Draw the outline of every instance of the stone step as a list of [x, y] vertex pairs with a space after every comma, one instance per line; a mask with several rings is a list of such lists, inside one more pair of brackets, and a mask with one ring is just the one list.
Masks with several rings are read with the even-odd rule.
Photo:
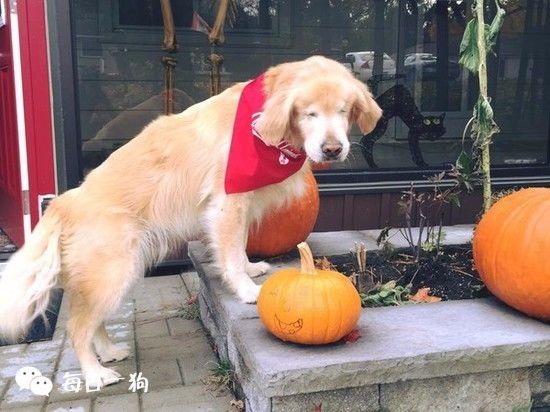
[[[247, 410], [258, 412], [313, 410], [318, 403], [323, 403], [323, 410], [407, 410], [412, 401], [418, 410], [448, 410], [460, 406], [462, 410], [490, 410], [501, 411], [533, 407], [550, 407], [550, 326], [510, 309], [493, 298], [380, 308], [363, 309], [358, 326], [362, 336], [356, 343], [347, 345], [342, 343], [316, 347], [285, 343], [270, 335], [261, 325], [255, 306], [240, 303], [231, 292], [227, 291], [202, 244], [195, 242], [189, 245], [189, 253], [200, 278], [200, 293], [201, 319], [214, 340], [221, 357], [231, 360], [238, 386], [246, 400]], [[314, 233], [307, 240], [316, 256], [346, 253], [358, 242], [364, 242], [369, 249], [377, 248], [375, 240], [380, 231]], [[445, 244], [467, 243], [472, 237], [472, 226], [445, 227]], [[275, 262], [273, 270], [299, 264], [295, 258]], [[391, 242], [398, 246], [404, 244], [397, 231]], [[254, 279], [261, 284], [269, 275]], [[442, 409], [433, 408], [437, 401]]]

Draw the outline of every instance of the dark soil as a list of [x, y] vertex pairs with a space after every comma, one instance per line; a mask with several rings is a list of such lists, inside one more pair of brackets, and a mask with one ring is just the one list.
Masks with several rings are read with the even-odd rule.
[[[359, 292], [366, 292], [377, 283], [385, 283], [392, 280], [396, 280], [398, 285], [405, 286], [409, 285], [413, 295], [419, 288], [430, 287], [430, 295], [441, 297], [444, 300], [459, 300], [491, 296], [473, 266], [472, 250], [470, 244], [460, 246], [449, 246], [443, 247], [436, 259], [435, 251], [431, 256], [426, 256], [421, 259], [420, 264], [415, 263], [409, 249], [396, 249], [389, 256], [379, 251], [372, 251], [367, 253], [367, 273], [358, 277]], [[328, 260], [335, 266], [336, 270], [349, 276], [357, 272], [355, 257], [350, 254], [327, 256]]]

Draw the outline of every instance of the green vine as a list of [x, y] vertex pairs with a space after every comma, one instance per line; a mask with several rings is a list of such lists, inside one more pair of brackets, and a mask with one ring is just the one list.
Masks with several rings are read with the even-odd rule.
[[[478, 75], [479, 85], [479, 96], [473, 110], [473, 116], [465, 127], [461, 152], [455, 166], [459, 183], [472, 184], [472, 174], [480, 175], [483, 189], [483, 207], [486, 212], [491, 207], [491, 198], [490, 152], [489, 147], [494, 137], [500, 130], [494, 119], [494, 114], [487, 88], [487, 66], [486, 59], [488, 53], [494, 53], [497, 37], [502, 25], [506, 11], [500, 6], [503, 2], [495, 1], [497, 11], [490, 25], [484, 23], [484, 0], [475, 0], [473, 7], [473, 17], [467, 25], [463, 37], [460, 47], [460, 63], [471, 72]], [[472, 144], [472, 155], [467, 154], [464, 145], [464, 138], [469, 127]]]

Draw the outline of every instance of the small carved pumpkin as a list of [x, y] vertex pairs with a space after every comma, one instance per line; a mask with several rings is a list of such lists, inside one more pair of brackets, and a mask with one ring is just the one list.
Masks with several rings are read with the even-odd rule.
[[516, 309], [534, 317], [550, 321], [550, 266], [547, 255], [550, 250], [550, 188], [529, 188], [511, 194], [497, 201], [482, 218], [475, 230], [473, 241], [473, 255], [476, 268], [487, 287], [495, 296]]
[[316, 221], [319, 210], [319, 197], [317, 185], [315, 178], [311, 172], [308, 172], [305, 177], [307, 187], [305, 193], [300, 197], [292, 201], [288, 204], [266, 215], [258, 225], [253, 225], [249, 232], [247, 248], [247, 254], [251, 256], [273, 257], [285, 253], [295, 248], [297, 244], [305, 240], [312, 231]]
[[301, 269], [295, 268], [289, 268], [278, 271], [271, 275], [262, 286], [257, 303], [258, 310], [261, 321], [268, 330], [280, 339], [297, 343], [314, 345], [331, 343], [339, 340], [353, 330], [359, 318], [361, 310], [361, 303], [359, 295], [349, 278], [338, 272], [329, 270], [319, 270], [314, 267], [313, 257], [310, 249], [306, 243], [300, 243], [298, 247], [301, 260]]

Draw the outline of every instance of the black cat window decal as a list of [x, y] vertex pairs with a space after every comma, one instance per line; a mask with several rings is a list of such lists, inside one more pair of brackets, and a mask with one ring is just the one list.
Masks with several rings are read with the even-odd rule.
[[446, 130], [444, 126], [445, 113], [434, 116], [422, 114], [416, 105], [413, 97], [409, 90], [402, 84], [398, 84], [382, 94], [375, 99], [378, 104], [383, 111], [383, 113], [374, 130], [370, 133], [362, 137], [361, 144], [363, 155], [369, 167], [374, 168], [379, 167], [374, 160], [373, 151], [374, 143], [382, 137], [386, 131], [390, 119], [394, 117], [399, 117], [409, 129], [408, 136], [408, 140], [413, 162], [419, 167], [424, 168], [428, 166], [423, 157], [420, 149], [419, 140], [424, 139], [433, 141], [439, 138], [445, 134]]

